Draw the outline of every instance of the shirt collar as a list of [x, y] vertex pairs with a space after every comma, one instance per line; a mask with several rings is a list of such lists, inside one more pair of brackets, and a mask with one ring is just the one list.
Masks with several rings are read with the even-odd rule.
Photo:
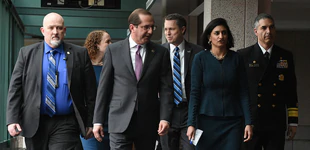
[[51, 50], [55, 50], [59, 53], [63, 53], [63, 44], [61, 44], [56, 48], [54, 48], [54, 49], [49, 46], [45, 41], [44, 44], [44, 53], [46, 54], [50, 52]]
[[174, 44], [168, 44], [170, 45], [170, 49], [173, 53], [174, 52], [176, 47], [180, 48], [179, 49], [179, 53], [180, 52], [184, 51], [185, 47], [185, 42], [183, 39], [182, 44], [181, 42], [178, 46], [172, 45]]
[[[129, 41], [129, 46], [130, 48], [134, 48], [138, 45], [132, 38], [130, 34]], [[145, 44], [140, 45], [143, 49], [145, 46]]]
[[273, 46], [274, 46], [274, 44], [267, 50], [265, 50], [258, 42], [259, 47], [260, 47], [263, 54], [265, 54], [266, 51], [270, 52], [268, 53], [271, 54]]

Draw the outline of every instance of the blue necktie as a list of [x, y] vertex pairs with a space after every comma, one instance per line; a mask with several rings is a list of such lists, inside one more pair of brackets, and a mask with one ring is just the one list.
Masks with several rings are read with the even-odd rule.
[[174, 94], [174, 101], [177, 105], [182, 102], [182, 90], [181, 75], [180, 62], [179, 49], [177, 46], [175, 49], [173, 61], [173, 78]]
[[50, 56], [48, 60], [48, 65], [47, 82], [47, 90], [45, 102], [46, 106], [46, 110], [47, 114], [51, 117], [56, 113], [55, 109], [56, 89], [57, 83], [56, 67], [56, 63], [54, 55], [56, 51], [55, 50], [51, 50], [50, 52]]

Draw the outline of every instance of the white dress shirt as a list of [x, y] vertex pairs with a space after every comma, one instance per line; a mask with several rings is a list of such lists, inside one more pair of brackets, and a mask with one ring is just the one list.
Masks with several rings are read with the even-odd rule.
[[[135, 58], [138, 44], [133, 40], [131, 36], [129, 38], [129, 45], [131, 58], [133, 67], [134, 71], [135, 69]], [[143, 65], [144, 63], [146, 51], [145, 45], [146, 44], [142, 45], [141, 44], [140, 53], [142, 60]]]
[[269, 59], [270, 59], [273, 46], [273, 45], [267, 50], [265, 50], [258, 42], [258, 44], [261, 49], [263, 54], [265, 54], [266, 51], [270, 52], [269, 53]]

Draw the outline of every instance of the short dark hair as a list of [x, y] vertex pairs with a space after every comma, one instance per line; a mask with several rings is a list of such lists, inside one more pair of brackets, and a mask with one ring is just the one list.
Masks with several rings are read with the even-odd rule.
[[265, 13], [261, 13], [255, 18], [254, 23], [254, 28], [257, 28], [259, 24], [259, 21], [262, 19], [268, 19], [272, 20], [273, 24], [275, 24], [274, 21], [273, 17], [269, 14]]
[[145, 15], [149, 15], [152, 16], [152, 14], [148, 11], [142, 8], [138, 8], [136, 9], [129, 15], [128, 20], [128, 24], [131, 25], [129, 24], [138, 25], [141, 23], [141, 20], [139, 16], [141, 14]]
[[209, 41], [210, 36], [213, 29], [217, 26], [224, 26], [227, 30], [228, 37], [228, 41], [226, 46], [228, 49], [232, 47], [234, 47], [234, 40], [231, 32], [226, 20], [222, 18], [217, 18], [213, 20], [212, 20], [207, 26], [204, 31], [201, 37], [201, 42], [204, 48], [205, 48], [209, 50], [211, 49], [211, 45], [208, 43]]
[[170, 14], [165, 17], [165, 20], [176, 20], [176, 23], [180, 29], [181, 28], [184, 26], [185, 27], [185, 31], [184, 33], [185, 35], [187, 23], [184, 17], [181, 15], [177, 13], [172, 13], [174, 14]]

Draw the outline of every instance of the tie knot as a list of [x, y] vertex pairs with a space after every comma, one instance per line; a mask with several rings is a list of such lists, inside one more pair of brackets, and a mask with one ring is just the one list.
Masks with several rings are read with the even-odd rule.
[[137, 45], [137, 47], [136, 54], [140, 54], [141, 45]]
[[51, 52], [50, 53], [52, 56], [56, 54], [57, 51], [53, 49], [49, 51]]
[[177, 47], [175, 47], [175, 52], [179, 52], [179, 48]]
[[269, 52], [267, 50], [264, 54], [264, 57], [268, 59], [269, 59]]
[[142, 46], [141, 45], [137, 45], [137, 51], [139, 51], [140, 50]]

